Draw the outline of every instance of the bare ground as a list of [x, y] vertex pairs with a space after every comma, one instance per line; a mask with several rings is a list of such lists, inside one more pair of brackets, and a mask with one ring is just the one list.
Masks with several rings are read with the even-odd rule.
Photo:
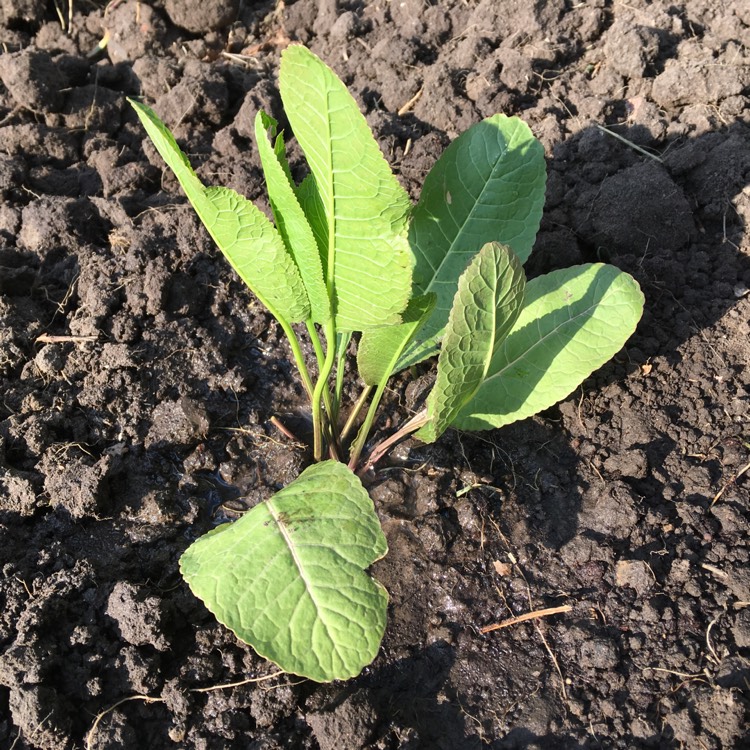
[[[750, 264], [750, 12], [740, 0], [541, 2], [463, 0], [317, 3], [134, 2], [73, 4], [72, 21], [41, 0], [4, 0], [0, 6], [0, 321], [0, 746], [11, 748], [449, 748], [743, 748], [750, 704], [750, 569], [748, 565]], [[190, 541], [239, 508], [267, 497], [298, 474], [308, 457], [268, 423], [275, 414], [294, 424], [303, 401], [280, 333], [216, 253], [125, 103], [124, 95], [143, 95], [175, 131], [206, 181], [231, 186], [264, 204], [263, 188], [250, 130], [258, 106], [282, 116], [275, 84], [279, 52], [290, 40], [303, 41], [333, 66], [358, 98], [388, 159], [414, 198], [433, 161], [453, 137], [483, 117], [499, 112], [523, 116], [546, 147], [549, 171], [547, 204], [530, 274], [602, 258], [636, 275], [648, 299], [642, 324], [624, 350], [559, 407], [503, 430], [470, 436], [450, 433], [433, 447], [410, 441], [373, 479], [371, 489], [391, 550], [373, 570], [391, 594], [388, 628], [379, 658], [357, 680], [328, 686], [284, 677], [213, 690], [274, 671], [214, 621], [179, 578], [177, 560]], [[420, 394], [421, 380], [400, 382], [381, 429], [402, 419]], [[478, 629], [533, 610], [564, 605], [573, 610], [483, 634]]]

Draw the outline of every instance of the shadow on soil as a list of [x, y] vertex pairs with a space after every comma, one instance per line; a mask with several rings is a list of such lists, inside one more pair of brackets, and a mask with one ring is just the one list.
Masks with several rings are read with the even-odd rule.
[[[578, 412], [609, 386], [636, 374], [658, 356], [675, 365], [681, 359], [680, 346], [690, 337], [713, 326], [748, 290], [725, 282], [725, 278], [741, 278], [750, 274], [750, 258], [738, 251], [745, 229], [740, 206], [743, 191], [750, 182], [750, 150], [746, 126], [736, 123], [720, 131], [673, 139], [659, 153], [648, 147], [654, 136], [644, 125], [606, 130], [592, 125], [556, 147], [548, 167], [547, 203], [538, 240], [526, 271], [532, 277], [570, 264], [607, 261], [634, 275], [646, 296], [645, 313], [635, 335], [617, 356], [588, 379], [578, 391]], [[579, 533], [578, 517], [582, 509], [580, 465], [587, 460], [575, 446], [562, 439], [554, 424], [560, 420], [560, 406], [544, 411], [542, 420], [527, 420], [495, 432], [443, 436], [435, 446], [421, 448], [414, 442], [417, 458], [446, 469], [467, 470], [479, 474], [529, 510], [534, 527], [550, 547], [559, 549]], [[656, 496], [664, 487], [657, 478], [664, 459], [674, 448], [674, 442], [663, 433], [648, 441], [633, 444], [653, 470], [645, 477], [624, 467], [616, 476], [638, 494]], [[563, 212], [563, 200], [572, 192], [577, 196], [572, 207]], [[597, 418], [604, 425], [615, 416], [604, 410]]]

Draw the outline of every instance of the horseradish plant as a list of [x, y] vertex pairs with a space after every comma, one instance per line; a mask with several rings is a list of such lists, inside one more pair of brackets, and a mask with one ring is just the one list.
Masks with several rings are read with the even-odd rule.
[[[285, 488], [232, 523], [220, 526], [193, 543], [181, 557], [181, 570], [191, 589], [225, 626], [284, 670], [319, 681], [353, 677], [375, 658], [386, 624], [387, 592], [365, 570], [388, 551], [372, 502], [355, 472], [371, 466], [395, 440], [410, 433], [427, 442], [436, 441], [446, 429], [489, 430], [535, 414], [561, 400], [622, 347], [642, 315], [643, 297], [633, 278], [605, 264], [586, 264], [550, 273], [526, 283], [522, 265], [531, 252], [543, 208], [546, 167], [542, 148], [522, 121], [496, 114], [471, 128], [450, 144], [427, 177], [418, 203], [414, 207], [384, 159], [354, 99], [333, 72], [306, 48], [293, 44], [282, 55], [279, 85], [286, 116], [310, 166], [308, 176], [296, 185], [290, 172], [276, 121], [261, 111], [255, 121], [255, 134], [275, 224], [244, 197], [225, 187], [204, 187], [166, 127], [146, 105], [132, 103], [155, 146], [174, 173], [204, 225], [237, 273], [276, 319], [286, 335], [311, 404], [314, 463]], [[423, 408], [391, 437], [367, 452], [368, 438], [387, 382], [395, 372], [438, 354], [436, 380]], [[345, 365], [355, 335], [362, 394], [345, 415], [342, 399]], [[315, 366], [308, 369], [298, 335], [307, 331], [316, 355]]]

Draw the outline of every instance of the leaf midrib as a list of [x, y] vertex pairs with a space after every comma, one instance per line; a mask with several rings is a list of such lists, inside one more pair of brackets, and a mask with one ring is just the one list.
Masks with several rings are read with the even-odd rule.
[[[605, 292], [605, 296], [598, 302], [590, 305], [587, 308], [576, 315], [567, 319], [551, 330], [544, 336], [537, 341], [521, 355], [508, 362], [508, 364], [500, 370], [486, 378], [482, 386], [501, 376], [510, 368], [527, 357], [551, 336], [555, 334], [563, 327], [583, 316], [589, 314], [591, 310], [599, 308], [606, 299], [607, 294]], [[510, 336], [507, 336], [503, 343], [507, 342]]]
[[[493, 164], [489, 178], [485, 180], [482, 188], [473, 205], [471, 210], [464, 220], [460, 225], [456, 234], [444, 256], [434, 273], [427, 288], [421, 291], [426, 293], [432, 290], [433, 284], [440, 275], [443, 266], [448, 259], [454, 252], [454, 247], [463, 233], [465, 226], [473, 217], [482, 197], [487, 189], [490, 182], [495, 178], [495, 174], [498, 164], [508, 151], [509, 143], [506, 143], [506, 146]], [[428, 254], [424, 251], [420, 250], [430, 265], [429, 261]]]
[[322, 614], [323, 610], [314, 594], [314, 586], [307, 576], [302, 561], [297, 554], [296, 547], [292, 540], [284, 523], [279, 514], [277, 513], [271, 500], [267, 500], [266, 504], [269, 513], [273, 519], [288, 549], [299, 575], [312, 602], [318, 619], [325, 629], [327, 637], [331, 643], [335, 644], [335, 639], [331, 636], [329, 627]]
[[[498, 291], [501, 287], [499, 283], [499, 279], [495, 278], [491, 287], [492, 299], [492, 308], [490, 312], [491, 320], [491, 324], [489, 330], [493, 340], [488, 344], [482, 375], [478, 380], [477, 384], [471, 392], [454, 411], [454, 415], [458, 415], [465, 406], [471, 401], [482, 386], [485, 381], [487, 372], [488, 372], [495, 352], [494, 341], [494, 333], [496, 329], [497, 319], [497, 313]], [[478, 273], [481, 273], [481, 264]]]
[[329, 146], [326, 150], [327, 163], [329, 178], [329, 190], [326, 196], [327, 210], [329, 216], [328, 227], [327, 275], [326, 284], [330, 299], [335, 301], [335, 259], [337, 218], [335, 214], [335, 174], [333, 166], [333, 147], [331, 117], [331, 88], [327, 84], [326, 91], [326, 124], [327, 130], [325, 142]]

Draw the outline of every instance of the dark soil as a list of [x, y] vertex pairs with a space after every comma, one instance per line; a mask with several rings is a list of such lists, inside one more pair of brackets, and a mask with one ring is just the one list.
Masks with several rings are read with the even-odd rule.
[[[328, 2], [115, 1], [106, 9], [90, 1], [65, 3], [1, 0], [0, 117], [0, 746], [6, 748], [336, 748], [750, 748], [750, 568], [748, 564], [750, 460], [750, 8], [744, 0], [589, 0], [475, 0]], [[623, 351], [558, 408], [498, 432], [446, 436], [433, 447], [407, 442], [373, 478], [371, 489], [391, 550], [373, 570], [391, 594], [388, 628], [379, 657], [358, 679], [326, 686], [288, 677], [197, 693], [274, 671], [215, 621], [180, 579], [176, 561], [190, 542], [239, 507], [264, 499], [300, 473], [308, 457], [268, 422], [275, 414], [292, 424], [304, 402], [281, 333], [218, 255], [125, 102], [125, 95], [142, 95], [172, 127], [206, 182], [234, 187], [264, 205], [258, 158], [251, 139], [253, 116], [260, 105], [283, 118], [275, 82], [280, 51], [291, 39], [305, 42], [335, 68], [361, 103], [387, 157], [415, 198], [430, 166], [451, 139], [484, 116], [500, 112], [524, 117], [546, 148], [549, 168], [548, 200], [530, 274], [602, 258], [636, 275], [648, 299], [643, 322]], [[568, 603], [572, 611], [483, 634], [478, 629], [526, 612]], [[407, 414], [421, 385], [404, 381], [386, 416], [394, 425]]]

